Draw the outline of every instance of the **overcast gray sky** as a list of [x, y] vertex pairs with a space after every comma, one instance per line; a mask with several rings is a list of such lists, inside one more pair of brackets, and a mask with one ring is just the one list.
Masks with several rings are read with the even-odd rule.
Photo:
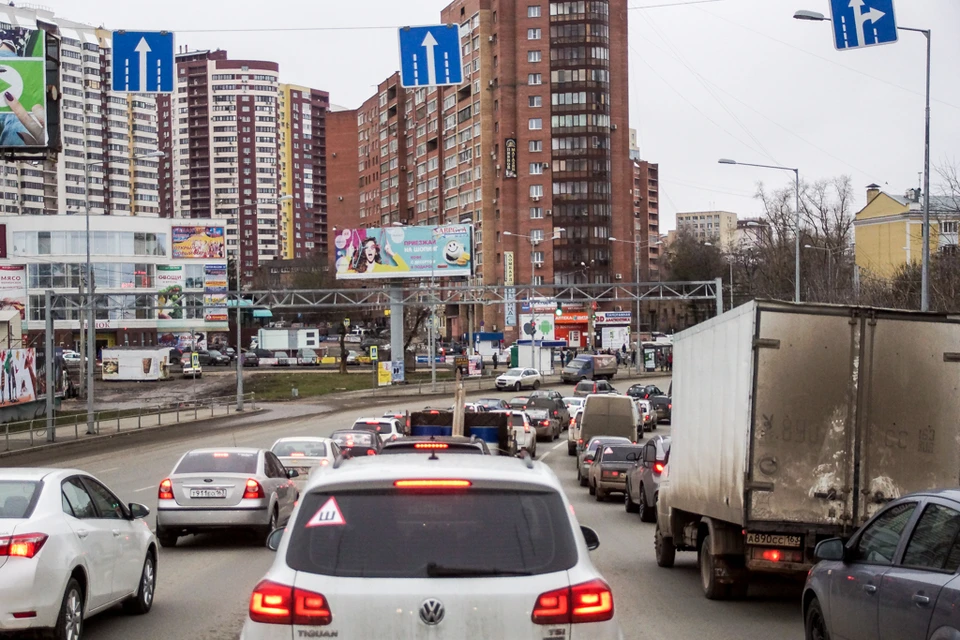
[[[697, 5], [629, 10], [631, 125], [638, 130], [643, 158], [660, 164], [662, 228], [673, 228], [676, 211], [719, 209], [734, 211], [742, 217], [760, 214], [760, 204], [753, 198], [758, 180], [772, 187], [790, 183], [790, 173], [716, 164], [720, 156], [753, 163], [798, 166], [805, 180], [849, 173], [862, 206], [865, 186], [874, 181], [896, 195], [918, 184], [923, 158], [924, 37], [903, 32], [899, 43], [855, 51], [835, 52], [829, 24], [792, 20], [795, 9], [810, 9], [829, 14], [828, 0], [724, 0]], [[113, 29], [176, 30], [178, 44], [195, 49], [227, 49], [231, 57], [278, 61], [282, 80], [328, 90], [334, 103], [354, 108], [375, 91], [375, 85], [399, 67], [396, 34], [391, 29], [240, 33], [228, 29], [312, 27], [387, 27], [436, 23], [446, 0], [260, 0], [131, 2], [127, 0], [41, 0], [58, 15]], [[960, 3], [956, 0], [895, 0], [898, 25], [933, 29], [932, 120], [932, 164], [960, 158]], [[628, 0], [632, 8], [683, 0]]]

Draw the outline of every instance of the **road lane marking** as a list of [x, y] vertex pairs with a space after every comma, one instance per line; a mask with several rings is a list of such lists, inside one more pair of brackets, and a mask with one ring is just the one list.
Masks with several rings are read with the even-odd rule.
[[566, 441], [559, 443], [550, 450], [554, 451], [561, 448], [562, 447], [567, 445]]
[[138, 489], [133, 490], [134, 493], [141, 492], [152, 489], [156, 486], [155, 485], [152, 485]]
[[113, 467], [111, 468], [103, 469], [98, 472], [99, 473], [106, 473], [118, 470], [120, 468], [118, 467]]

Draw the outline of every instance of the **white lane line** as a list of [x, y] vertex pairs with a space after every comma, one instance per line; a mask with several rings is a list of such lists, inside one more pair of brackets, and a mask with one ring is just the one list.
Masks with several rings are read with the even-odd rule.
[[562, 447], [567, 445], [567, 441], [564, 441], [559, 443], [550, 450], [554, 451], [561, 448]]
[[541, 461], [545, 460], [546, 457], [549, 456], [552, 451], [553, 450], [549, 451], [540, 456], [539, 459]]
[[146, 491], [155, 488], [155, 485], [152, 485], [145, 487], [133, 490], [134, 493]]
[[118, 467], [113, 467], [111, 468], [103, 469], [97, 472], [98, 473], [106, 473], [118, 470], [120, 468]]

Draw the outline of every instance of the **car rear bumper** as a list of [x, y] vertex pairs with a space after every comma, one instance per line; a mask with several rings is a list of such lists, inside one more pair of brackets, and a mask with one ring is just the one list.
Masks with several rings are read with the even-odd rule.
[[626, 490], [626, 477], [624, 476], [622, 480], [610, 479], [601, 479], [596, 482], [596, 487], [606, 491], [625, 492]]
[[536, 431], [537, 437], [543, 437], [550, 436], [554, 433], [554, 429], [552, 425], [550, 426], [540, 426], [536, 427]]
[[157, 526], [174, 529], [213, 529], [235, 527], [267, 526], [271, 520], [267, 505], [257, 507], [213, 508], [206, 507], [202, 508], [179, 507], [157, 508]]
[[[37, 563], [37, 558], [29, 559], [9, 558], [0, 569], [0, 632], [53, 627], [56, 623], [65, 586], [65, 575], [61, 583], [59, 574], [67, 569], [58, 567], [55, 575], [47, 571]], [[28, 618], [14, 618], [14, 612], [35, 612], [35, 616]]]

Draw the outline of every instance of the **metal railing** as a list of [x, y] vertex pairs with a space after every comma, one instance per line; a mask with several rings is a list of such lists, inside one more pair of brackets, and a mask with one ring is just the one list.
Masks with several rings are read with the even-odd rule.
[[[99, 411], [95, 413], [94, 429], [92, 434], [87, 432], [87, 414], [83, 411], [66, 413], [60, 412], [55, 416], [53, 439], [48, 433], [46, 416], [29, 420], [7, 423], [0, 426], [3, 431], [5, 451], [25, 449], [66, 440], [78, 440], [84, 436], [135, 430], [236, 414], [236, 395], [189, 400], [141, 404], [137, 408]], [[257, 410], [255, 393], [249, 393], [244, 396], [245, 403], [249, 403], [253, 410]]]

